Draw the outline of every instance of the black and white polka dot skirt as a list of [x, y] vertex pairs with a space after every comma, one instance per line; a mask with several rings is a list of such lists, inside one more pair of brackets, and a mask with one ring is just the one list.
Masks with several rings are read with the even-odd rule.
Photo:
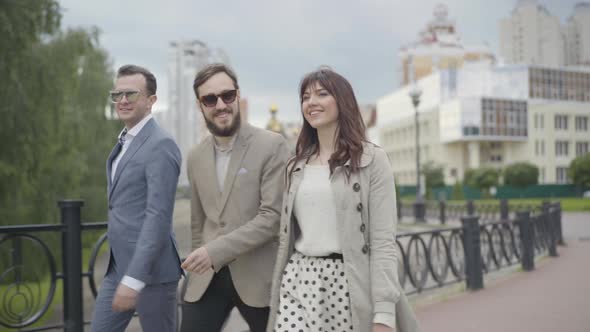
[[280, 290], [280, 302], [274, 328], [274, 332], [308, 332], [353, 331], [348, 287], [344, 272], [344, 264], [342, 259], [312, 257], [304, 255], [298, 252], [294, 252], [284, 270]]

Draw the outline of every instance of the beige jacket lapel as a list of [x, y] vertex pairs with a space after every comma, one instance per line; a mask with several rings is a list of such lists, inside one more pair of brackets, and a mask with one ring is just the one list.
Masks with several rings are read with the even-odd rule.
[[242, 162], [249, 146], [251, 131], [250, 126], [246, 124], [242, 124], [232, 150], [230, 161], [224, 183], [224, 187], [219, 201], [218, 202], [218, 209], [220, 216], [223, 211], [233, 187], [236, 176], [242, 165]]

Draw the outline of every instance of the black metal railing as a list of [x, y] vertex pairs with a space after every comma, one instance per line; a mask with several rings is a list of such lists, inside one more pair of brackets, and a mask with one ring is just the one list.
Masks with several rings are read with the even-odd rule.
[[[426, 204], [431, 212], [437, 209], [444, 220], [452, 220], [459, 214], [460, 224], [424, 231], [404, 232], [397, 235], [396, 242], [400, 253], [398, 261], [399, 280], [406, 293], [411, 294], [464, 281], [469, 289], [478, 289], [484, 286], [483, 274], [520, 263], [525, 271], [534, 270], [534, 256], [544, 255], [557, 256], [556, 244], [563, 244], [561, 225], [561, 208], [559, 203], [544, 203], [541, 207], [515, 212], [516, 208], [509, 210], [507, 202], [500, 202], [497, 208], [470, 202], [462, 205], [438, 203]], [[109, 245], [104, 232], [94, 244], [86, 270], [82, 265], [82, 233], [94, 230], [105, 231], [108, 223], [82, 223], [80, 218], [83, 201], [59, 201], [61, 224], [53, 225], [0, 226], [0, 325], [12, 331], [42, 331], [56, 329], [79, 332], [90, 322], [84, 321], [83, 280], [87, 277], [91, 294], [96, 298], [97, 288], [95, 276], [98, 255]], [[62, 282], [63, 317], [60, 322], [37, 328], [30, 328], [47, 314], [56, 295], [58, 281]], [[43, 238], [48, 234], [57, 236], [57, 242], [61, 243], [61, 255], [54, 254]], [[411, 208], [399, 203], [398, 213]]]
[[[482, 223], [482, 217], [474, 214], [460, 217], [461, 226], [447, 227], [425, 231], [400, 233], [396, 240], [399, 251], [398, 268], [400, 283], [408, 295], [451, 284], [465, 281], [468, 289], [483, 289], [483, 276], [487, 273], [520, 264], [525, 271], [533, 270], [535, 256], [544, 255], [557, 256], [556, 246], [561, 242], [561, 208], [559, 203], [544, 203], [542, 207], [536, 208], [531, 211], [520, 211], [515, 213], [514, 217], [490, 221], [492, 216], [499, 216], [499, 211], [491, 210]], [[465, 213], [478, 211], [476, 206], [466, 206]]]

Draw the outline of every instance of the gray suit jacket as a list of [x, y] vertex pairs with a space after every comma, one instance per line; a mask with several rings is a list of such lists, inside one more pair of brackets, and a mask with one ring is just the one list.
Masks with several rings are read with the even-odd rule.
[[[252, 307], [266, 307], [269, 303], [272, 272], [276, 255], [281, 204], [285, 178], [284, 172], [289, 153], [289, 149], [284, 138], [276, 133], [253, 127], [247, 124], [242, 124], [232, 150], [229, 164], [223, 188], [218, 188], [213, 137], [209, 136], [191, 151], [187, 160], [188, 172], [191, 188], [191, 214], [192, 244], [193, 250], [203, 245], [207, 250], [216, 271], [227, 265], [231, 273], [234, 285], [242, 301]], [[207, 288], [213, 276], [213, 270], [203, 275], [190, 273], [184, 300], [190, 302], [199, 300]]]
[[111, 163], [120, 151], [120, 145], [116, 144], [107, 161], [108, 201], [109, 206], [108, 217], [108, 240], [111, 250], [108, 273], [116, 273], [119, 278], [126, 275], [144, 282], [148, 285], [176, 281], [180, 278], [181, 269], [172, 226], [172, 219], [176, 190], [181, 162], [180, 152], [174, 140], [151, 118], [134, 139], [118, 164], [114, 180], [111, 182]]

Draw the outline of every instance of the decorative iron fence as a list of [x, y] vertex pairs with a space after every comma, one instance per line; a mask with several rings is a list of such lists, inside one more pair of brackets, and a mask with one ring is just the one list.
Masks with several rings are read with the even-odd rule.
[[[96, 298], [97, 288], [95, 277], [97, 258], [103, 247], [108, 246], [105, 233], [95, 243], [85, 272], [82, 265], [82, 233], [91, 230], [105, 231], [108, 223], [82, 223], [80, 218], [83, 201], [60, 201], [61, 224], [53, 225], [0, 226], [0, 325], [12, 331], [40, 331], [60, 329], [79, 332], [89, 322], [83, 320], [83, 278], [88, 280], [91, 292]], [[428, 208], [433, 211], [436, 207], [446, 216], [453, 216], [454, 211], [461, 211], [461, 225], [417, 232], [406, 232], [398, 235], [396, 241], [400, 253], [398, 262], [399, 280], [406, 293], [411, 294], [464, 281], [469, 289], [483, 288], [483, 274], [520, 263], [526, 271], [534, 270], [534, 256], [545, 254], [557, 257], [556, 244], [563, 243], [561, 236], [561, 209], [559, 203], [545, 203], [541, 208], [518, 212], [514, 218], [500, 218], [490, 221], [502, 214], [494, 208], [480, 206], [478, 211], [488, 211], [486, 217], [477, 216], [478, 206], [472, 203], [462, 207], [437, 203]], [[30, 328], [48, 313], [51, 303], [56, 296], [58, 280], [63, 283], [63, 318], [60, 323], [36, 328]], [[43, 234], [57, 235], [61, 244], [61, 256], [54, 253], [45, 242]]]

